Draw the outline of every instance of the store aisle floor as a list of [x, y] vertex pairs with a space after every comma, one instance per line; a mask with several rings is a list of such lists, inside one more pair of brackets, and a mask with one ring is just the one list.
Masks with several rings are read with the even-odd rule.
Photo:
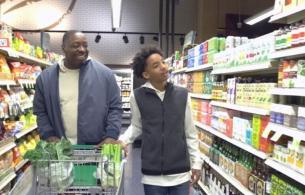
[[140, 160], [141, 149], [139, 148], [133, 148], [131, 145], [129, 148], [129, 154], [127, 158], [127, 163], [125, 168], [124, 189], [124, 195], [144, 195], [143, 184], [142, 186], [141, 179], [141, 158]]

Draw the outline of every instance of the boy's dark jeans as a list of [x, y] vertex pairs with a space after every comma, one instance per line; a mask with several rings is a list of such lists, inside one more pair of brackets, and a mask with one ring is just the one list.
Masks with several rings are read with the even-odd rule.
[[189, 195], [190, 189], [190, 181], [186, 182], [176, 186], [172, 186], [168, 187], [158, 186], [148, 185], [144, 184], [144, 187], [145, 195]]

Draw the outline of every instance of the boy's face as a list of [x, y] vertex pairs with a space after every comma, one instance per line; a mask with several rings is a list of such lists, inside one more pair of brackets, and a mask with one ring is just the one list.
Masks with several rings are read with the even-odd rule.
[[153, 54], [149, 56], [146, 61], [146, 65], [145, 69], [143, 73], [143, 77], [147, 80], [154, 82], [166, 82], [168, 78], [168, 64], [165, 63], [162, 56], [158, 54]]

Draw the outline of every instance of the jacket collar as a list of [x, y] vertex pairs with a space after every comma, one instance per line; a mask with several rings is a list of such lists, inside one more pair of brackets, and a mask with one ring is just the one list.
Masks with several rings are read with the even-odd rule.
[[[150, 93], [156, 94], [156, 92], [163, 92], [159, 90], [154, 87], [150, 82], [147, 82], [140, 87], [144, 88], [145, 92]], [[166, 93], [172, 90], [173, 86], [173, 84], [169, 82], [167, 82], [165, 88], [165, 93]]]

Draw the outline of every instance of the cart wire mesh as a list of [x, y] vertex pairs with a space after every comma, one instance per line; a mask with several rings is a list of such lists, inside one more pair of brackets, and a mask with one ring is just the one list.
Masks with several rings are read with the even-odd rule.
[[110, 158], [101, 154], [100, 150], [96, 150], [89, 146], [79, 146], [74, 148], [71, 159], [63, 160], [56, 160], [42, 159], [34, 163], [36, 179], [36, 190], [35, 194], [39, 195], [60, 194], [88, 194], [111, 195], [122, 195], [125, 191], [122, 189], [124, 185], [123, 183], [124, 161], [119, 164], [115, 162]]

